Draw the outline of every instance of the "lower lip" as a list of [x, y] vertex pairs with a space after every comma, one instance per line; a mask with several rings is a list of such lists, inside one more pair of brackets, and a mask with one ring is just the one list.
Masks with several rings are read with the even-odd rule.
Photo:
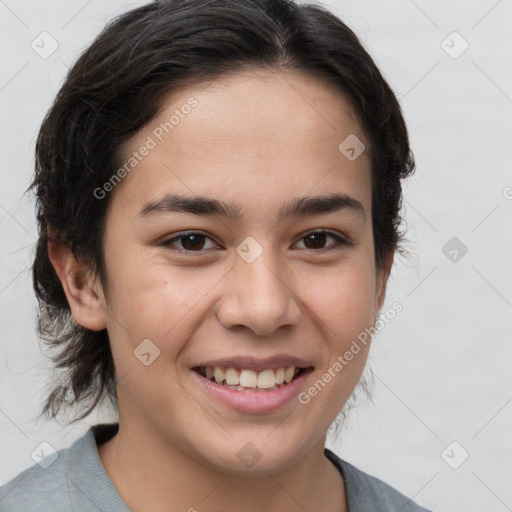
[[299, 393], [302, 386], [313, 369], [308, 368], [299, 375], [296, 379], [276, 390], [271, 391], [247, 392], [230, 389], [224, 386], [211, 381], [192, 369], [192, 372], [199, 383], [206, 391], [209, 396], [229, 407], [243, 413], [268, 413], [277, 410], [293, 400]]

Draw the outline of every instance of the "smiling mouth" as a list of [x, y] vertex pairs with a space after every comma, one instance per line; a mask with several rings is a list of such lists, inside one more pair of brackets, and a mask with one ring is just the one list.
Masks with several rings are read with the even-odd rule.
[[291, 366], [264, 370], [259, 372], [247, 369], [197, 366], [192, 369], [198, 373], [203, 377], [219, 385], [234, 390], [246, 392], [260, 392], [273, 391], [286, 386], [307, 370], [312, 369], [312, 367], [306, 368], [302, 368]]

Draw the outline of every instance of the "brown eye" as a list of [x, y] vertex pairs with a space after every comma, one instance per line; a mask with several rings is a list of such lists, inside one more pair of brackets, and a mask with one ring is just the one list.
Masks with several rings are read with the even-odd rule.
[[182, 233], [165, 241], [162, 245], [174, 248], [179, 251], [188, 252], [205, 252], [201, 250], [204, 249], [207, 242], [207, 240], [212, 240], [204, 234], [197, 232], [191, 232], [189, 233]]
[[192, 234], [190, 235], [185, 235], [180, 237], [183, 248], [187, 250], [199, 250], [203, 248], [205, 242], [204, 240], [205, 236], [196, 234]]
[[308, 242], [305, 244], [307, 248], [312, 249], [320, 249], [324, 248], [324, 245], [326, 241], [327, 237], [325, 233], [313, 233], [304, 237], [304, 240]]
[[[319, 231], [315, 232], [312, 232], [302, 237], [300, 241], [303, 241], [306, 248], [314, 251], [323, 252], [334, 249], [344, 246], [351, 245], [348, 241], [344, 239], [339, 236], [329, 232], [323, 231]], [[325, 247], [326, 242], [329, 238], [334, 239], [335, 243]]]

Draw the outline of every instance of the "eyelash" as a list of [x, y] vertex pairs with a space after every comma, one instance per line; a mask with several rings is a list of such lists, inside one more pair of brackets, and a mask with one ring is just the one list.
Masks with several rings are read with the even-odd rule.
[[[336, 243], [324, 249], [303, 249], [318, 254], [324, 253], [344, 247], [349, 247], [353, 245], [353, 243], [331, 232], [323, 230], [319, 230], [308, 232], [298, 240], [301, 241], [308, 236], [315, 234], [325, 234], [335, 239]], [[204, 250], [195, 251], [177, 248], [172, 248], [173, 243], [187, 236], [196, 235], [200, 235], [213, 241], [208, 235], [199, 231], [190, 231], [188, 232], [183, 232], [163, 242], [162, 245], [178, 252], [189, 254], [195, 254], [200, 255], [206, 251]]]

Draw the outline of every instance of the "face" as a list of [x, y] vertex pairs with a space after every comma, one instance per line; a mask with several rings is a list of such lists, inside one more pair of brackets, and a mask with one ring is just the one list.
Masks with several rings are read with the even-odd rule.
[[[107, 281], [103, 283], [106, 322], [117, 373], [121, 427], [176, 448], [207, 465], [228, 470], [245, 471], [244, 455], [262, 456], [253, 470], [266, 471], [286, 466], [325, 440], [326, 432], [356, 386], [365, 365], [369, 343], [339, 369], [340, 360], [361, 332], [373, 325], [383, 299], [386, 273], [375, 268], [371, 212], [371, 182], [369, 154], [350, 159], [337, 147], [351, 134], [363, 142], [364, 136], [348, 103], [338, 91], [312, 77], [290, 72], [257, 71], [234, 74], [222, 80], [191, 87], [169, 96], [159, 115], [124, 148], [124, 162], [138, 160], [110, 195], [104, 242]], [[227, 378], [233, 388], [213, 382]], [[283, 381], [283, 372], [289, 378], [298, 373], [290, 383]], [[192, 202], [199, 195], [204, 202]]]

